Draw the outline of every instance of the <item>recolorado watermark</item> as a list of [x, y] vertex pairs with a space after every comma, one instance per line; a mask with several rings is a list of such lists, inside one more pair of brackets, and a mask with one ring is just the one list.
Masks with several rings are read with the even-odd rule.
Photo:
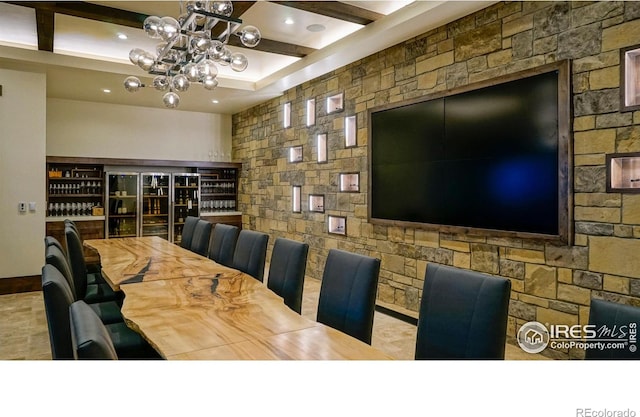
[[611, 350], [627, 350], [635, 353], [637, 349], [637, 331], [638, 323], [632, 322], [625, 324], [610, 326], [606, 325], [598, 326], [589, 324], [585, 325], [578, 325], [544, 324], [534, 321], [524, 323], [517, 333], [517, 342], [524, 351], [530, 353], [539, 353], [548, 347], [555, 349], [582, 349]]
[[576, 408], [576, 417], [636, 417], [636, 411], [630, 409], [618, 410], [603, 409], [581, 408]]

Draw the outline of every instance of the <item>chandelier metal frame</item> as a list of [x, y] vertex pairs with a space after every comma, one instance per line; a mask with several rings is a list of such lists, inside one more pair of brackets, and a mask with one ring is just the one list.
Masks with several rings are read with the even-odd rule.
[[[187, 1], [186, 5], [187, 13], [182, 13], [178, 21], [171, 17], [160, 18], [156, 16], [148, 16], [142, 26], [150, 37], [161, 39], [167, 43], [158, 45], [156, 55], [137, 48], [132, 49], [129, 56], [132, 63], [137, 65], [150, 75], [155, 75], [152, 87], [160, 91], [170, 90], [162, 96], [165, 107], [174, 108], [178, 106], [180, 98], [176, 92], [186, 91], [192, 83], [199, 83], [209, 90], [215, 89], [218, 84], [217, 78], [218, 72], [217, 65], [229, 66], [235, 71], [240, 72], [245, 70], [248, 64], [246, 56], [240, 52], [232, 53], [227, 46], [231, 35], [239, 36], [242, 44], [249, 48], [255, 47], [262, 37], [258, 29], [252, 26], [245, 26], [243, 30], [239, 30], [243, 23], [241, 19], [230, 16], [233, 9], [232, 1]], [[135, 92], [145, 86], [138, 77], [130, 76], [124, 82], [125, 89], [130, 92]], [[215, 38], [211, 36], [213, 30], [219, 23], [226, 24], [226, 28]], [[225, 14], [216, 13], [206, 9], [222, 10]], [[181, 10], [184, 11], [185, 3], [181, 1]]]

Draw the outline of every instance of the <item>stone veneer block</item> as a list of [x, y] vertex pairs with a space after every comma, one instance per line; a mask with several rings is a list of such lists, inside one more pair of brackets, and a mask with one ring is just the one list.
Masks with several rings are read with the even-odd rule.
[[489, 245], [476, 243], [471, 245], [471, 269], [492, 274], [497, 274], [499, 271], [499, 255], [497, 247]]
[[579, 316], [562, 312], [556, 310], [539, 307], [537, 309], [536, 321], [545, 324], [551, 324], [558, 325], [558, 324], [571, 326], [577, 324], [578, 324], [578, 317]]
[[456, 267], [466, 269], [470, 269], [471, 267], [471, 256], [469, 253], [455, 252], [454, 251], [453, 258], [453, 265]]
[[454, 38], [454, 43], [456, 47], [455, 52], [455, 58], [456, 62], [464, 61], [471, 58], [493, 52], [502, 48], [502, 38], [501, 34], [502, 26], [499, 21], [491, 24], [474, 29], [458, 35]]
[[575, 207], [574, 214], [574, 219], [577, 221], [587, 221], [609, 223], [619, 223], [621, 216], [619, 208], [585, 207]]
[[574, 202], [576, 206], [585, 206], [608, 207], [621, 207], [622, 201], [620, 194], [604, 193], [574, 193]]
[[606, 164], [606, 158], [605, 154], [591, 154], [587, 155], [574, 155], [574, 166], [597, 166]]
[[622, 223], [629, 225], [636, 225], [640, 224], [640, 194], [625, 194], [622, 199]]
[[583, 305], [590, 305], [591, 294], [591, 290], [584, 288], [579, 287], [572, 285], [567, 285], [559, 283], [557, 290], [557, 299]]
[[613, 276], [611, 275], [604, 275], [603, 280], [603, 290], [623, 294], [629, 294], [630, 282], [629, 278]]
[[635, 20], [607, 28], [602, 31], [602, 52], [622, 48], [636, 44], [640, 38], [640, 20]]
[[583, 131], [590, 130], [595, 128], [595, 123], [596, 117], [592, 115], [590, 116], [586, 116], [578, 117], [574, 118], [573, 125], [574, 131]]
[[570, 246], [563, 246], [547, 245], [545, 249], [545, 257], [548, 265], [570, 268], [586, 269], [588, 265], [588, 251], [586, 247]]
[[451, 51], [420, 61], [416, 62], [416, 74], [420, 74], [431, 71], [450, 65], [454, 63], [454, 55], [453, 51]]
[[640, 240], [609, 237], [591, 236], [589, 239], [589, 269], [593, 271], [601, 272], [613, 275], [640, 278], [640, 246]]
[[574, 153], [577, 154], [612, 153], [615, 151], [616, 139], [616, 129], [603, 129], [599, 130], [594, 130], [582, 132], [574, 132]]
[[504, 248], [504, 254], [506, 258], [512, 260], [525, 262], [529, 263], [544, 264], [545, 261], [544, 252], [540, 251], [526, 249], [510, 248]]
[[589, 82], [591, 90], [596, 90], [608, 88], [615, 88], [620, 86], [620, 71], [618, 67], [611, 67], [599, 70], [592, 71], [589, 76]]
[[502, 31], [502, 36], [505, 38], [517, 33], [522, 32], [529, 30], [533, 28], [533, 15], [526, 15], [524, 16], [507, 22], [503, 24]]
[[561, 283], [571, 284], [573, 281], [572, 274], [572, 270], [567, 268], [558, 268], [557, 271], [558, 282]]
[[443, 248], [449, 249], [460, 252], [470, 252], [470, 246], [468, 242], [459, 241], [447, 240], [442, 239], [440, 242], [440, 246]]
[[527, 264], [525, 267], [525, 293], [547, 298], [556, 298], [556, 268], [541, 265]]

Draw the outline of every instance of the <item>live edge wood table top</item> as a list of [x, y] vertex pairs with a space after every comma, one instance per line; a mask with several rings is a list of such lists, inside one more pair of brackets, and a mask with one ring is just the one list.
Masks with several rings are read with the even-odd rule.
[[256, 359], [260, 360], [277, 359], [335, 359], [342, 360], [353, 359], [370, 360], [391, 359], [388, 355], [354, 338], [334, 329], [303, 317], [287, 307], [281, 298], [256, 279], [235, 269], [226, 267], [158, 237], [85, 240], [84, 244], [99, 252], [104, 277], [113, 288], [123, 291], [125, 296], [122, 313], [128, 326], [137, 331], [166, 359], [194, 359], [211, 360]]

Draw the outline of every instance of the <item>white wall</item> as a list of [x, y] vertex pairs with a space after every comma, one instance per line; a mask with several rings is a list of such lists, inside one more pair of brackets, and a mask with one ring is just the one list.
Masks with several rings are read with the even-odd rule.
[[[0, 98], [0, 278], [39, 275], [44, 261], [45, 206], [46, 120], [46, 75], [0, 69], [0, 82], [3, 92]], [[20, 201], [36, 203], [36, 212], [19, 213], [18, 205]]]
[[48, 156], [66, 156], [171, 160], [216, 161], [231, 161], [231, 116], [218, 114], [187, 112], [175, 110], [137, 107], [130, 106], [49, 98], [47, 102], [47, 132], [46, 151]]

